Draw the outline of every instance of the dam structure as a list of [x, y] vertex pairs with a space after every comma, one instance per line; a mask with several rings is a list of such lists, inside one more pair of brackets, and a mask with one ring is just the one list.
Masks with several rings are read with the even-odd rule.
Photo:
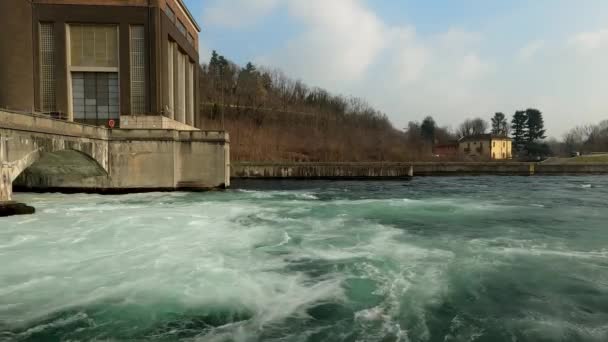
[[229, 135], [220, 131], [183, 130], [167, 127], [154, 127], [123, 129], [110, 129], [53, 119], [47, 117], [0, 111], [0, 165], [1, 169], [0, 202], [11, 202], [13, 187], [31, 191], [91, 192], [108, 193], [117, 193], [151, 191], [200, 190], [223, 188], [230, 186], [229, 157]]
[[223, 188], [229, 186], [229, 136], [224, 131], [205, 131], [199, 121], [199, 35], [202, 30], [182, 0], [2, 0], [0, 4], [0, 90], [0, 202], [9, 203], [13, 189], [42, 191], [55, 190], [63, 191], [118, 192]]

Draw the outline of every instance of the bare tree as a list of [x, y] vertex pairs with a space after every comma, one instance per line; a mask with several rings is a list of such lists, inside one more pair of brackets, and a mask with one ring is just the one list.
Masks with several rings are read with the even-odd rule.
[[478, 135], [487, 133], [489, 126], [488, 122], [480, 118], [473, 119], [468, 119], [463, 122], [459, 127], [457, 131], [457, 134], [459, 138]]

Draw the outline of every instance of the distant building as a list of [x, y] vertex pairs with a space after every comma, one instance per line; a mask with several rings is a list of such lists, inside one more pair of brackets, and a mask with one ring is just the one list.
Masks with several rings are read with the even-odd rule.
[[460, 152], [459, 151], [459, 142], [457, 141], [456, 141], [444, 144], [437, 144], [433, 146], [433, 155], [443, 158], [447, 157], [451, 157], [458, 156]]
[[162, 115], [186, 125], [196, 126], [195, 115], [198, 109], [198, 35], [201, 30], [182, 0], [0, 0], [0, 108], [24, 111], [35, 111], [77, 122], [96, 125], [106, 125], [112, 120], [119, 126], [121, 117], [133, 115]]
[[470, 136], [460, 139], [459, 144], [459, 151], [464, 156], [476, 158], [498, 160], [503, 160], [512, 159], [512, 139], [504, 136], [500, 136], [489, 134], [484, 134], [480, 135]]

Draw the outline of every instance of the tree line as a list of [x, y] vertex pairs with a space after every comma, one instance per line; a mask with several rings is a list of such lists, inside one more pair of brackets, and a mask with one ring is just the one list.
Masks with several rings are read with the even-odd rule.
[[555, 147], [555, 149], [571, 153], [573, 152], [577, 152], [585, 154], [596, 152], [608, 152], [608, 120], [604, 120], [597, 124], [582, 125], [573, 128], [565, 134], [561, 146], [554, 141], [552, 143]]
[[310, 86], [299, 80], [291, 78], [280, 70], [261, 67], [248, 63], [241, 67], [214, 51], [208, 63], [202, 64], [200, 68], [200, 110], [198, 121], [204, 129], [225, 129], [230, 131], [232, 156], [236, 160], [315, 161], [400, 161], [432, 159], [432, 150], [434, 145], [454, 142], [464, 137], [490, 133], [494, 135], [512, 137], [515, 155], [523, 159], [544, 157], [554, 154], [567, 155], [574, 151], [587, 152], [608, 151], [608, 120], [596, 125], [587, 125], [574, 128], [564, 136], [563, 141], [547, 140], [543, 114], [540, 110], [532, 108], [517, 111], [509, 118], [504, 112], [497, 112], [487, 119], [478, 117], [466, 119], [454, 129], [438, 124], [431, 115], [420, 121], [412, 121], [403, 129], [395, 129], [386, 115], [369, 104], [364, 99], [333, 94], [322, 88]]
[[513, 148], [520, 157], [527, 158], [546, 157], [551, 153], [547, 144], [542, 141], [546, 138], [543, 115], [541, 111], [536, 109], [528, 109], [515, 112], [510, 122], [504, 113], [498, 112], [488, 121], [482, 118], [465, 119], [454, 131], [447, 127], [439, 127], [431, 116], [426, 117], [422, 122], [410, 122], [405, 130], [409, 147], [417, 151], [418, 156], [428, 154], [434, 145], [452, 143], [466, 137], [488, 134], [513, 138]]
[[393, 127], [387, 116], [360, 98], [335, 95], [324, 89], [310, 86], [299, 80], [292, 79], [280, 70], [258, 67], [248, 62], [245, 67], [240, 67], [214, 50], [209, 62], [201, 65], [199, 76], [200, 80], [200, 102], [199, 124], [206, 129], [227, 129], [231, 135], [231, 152], [235, 160], [330, 161], [364, 161], [405, 160], [411, 157], [403, 144], [403, 133]]

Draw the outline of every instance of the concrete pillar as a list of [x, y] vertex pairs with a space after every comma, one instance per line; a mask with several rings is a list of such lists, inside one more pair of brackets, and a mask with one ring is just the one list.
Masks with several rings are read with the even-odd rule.
[[7, 147], [6, 139], [4, 137], [0, 137], [0, 203], [3, 202], [11, 201], [12, 197], [12, 183], [10, 170], [8, 166]]
[[534, 163], [530, 163], [529, 168], [529, 174], [530, 176], [534, 176], [535, 174], [535, 165]]
[[12, 200], [12, 184], [10, 174], [10, 169], [4, 166], [0, 166], [0, 203], [4, 202], [8, 202]]

